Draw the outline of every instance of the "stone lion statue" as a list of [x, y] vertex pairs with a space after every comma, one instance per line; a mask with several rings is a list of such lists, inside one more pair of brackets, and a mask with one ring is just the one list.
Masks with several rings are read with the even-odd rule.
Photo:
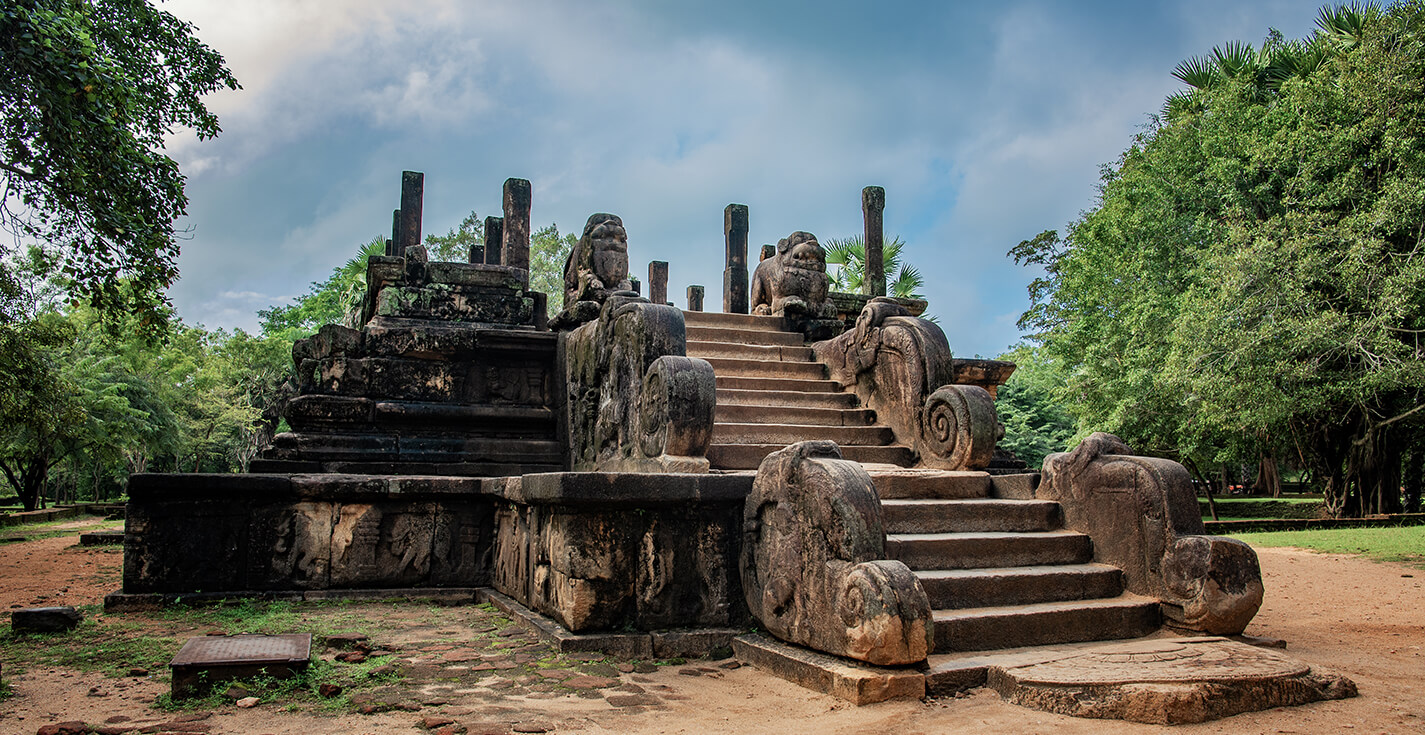
[[829, 280], [826, 274], [825, 252], [813, 234], [798, 230], [778, 242], [775, 254], [759, 262], [752, 279], [750, 294], [752, 313], [761, 315], [804, 314], [814, 317], [820, 316], [831, 308], [827, 300]]

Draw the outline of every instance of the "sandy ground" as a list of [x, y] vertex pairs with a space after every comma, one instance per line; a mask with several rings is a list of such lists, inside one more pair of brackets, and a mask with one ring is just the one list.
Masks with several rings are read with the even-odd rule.
[[[924, 733], [1081, 733], [1097, 735], [1163, 731], [1182, 733], [1425, 733], [1425, 570], [1348, 556], [1259, 548], [1268, 599], [1247, 633], [1286, 639], [1289, 653], [1313, 665], [1346, 674], [1359, 685], [1359, 698], [1240, 715], [1215, 722], [1169, 728], [1052, 715], [1009, 705], [987, 690], [974, 690], [959, 697], [855, 707], [746, 667], [727, 669], [714, 662], [695, 661], [646, 673], [615, 675], [623, 690], [657, 694], [653, 706], [613, 706], [596, 692], [534, 692], [524, 697], [458, 699], [432, 689], [420, 711], [388, 711], [370, 715], [291, 712], [270, 704], [242, 710], [230, 706], [195, 714], [190, 722], [174, 723], [176, 715], [157, 711], [150, 703], [167, 685], [154, 677], [123, 680], [65, 670], [32, 670], [8, 680], [17, 695], [0, 704], [0, 733], [31, 734], [44, 724], [72, 719], [102, 724], [108, 718], [128, 718], [121, 726], [167, 722], [165, 729], [219, 733], [344, 734], [422, 732], [423, 717], [455, 720], [470, 733], [544, 730], [562, 733], [883, 733], [909, 735]], [[0, 545], [0, 607], [94, 603], [117, 587], [121, 555], [117, 550], [80, 549], [70, 537]]]

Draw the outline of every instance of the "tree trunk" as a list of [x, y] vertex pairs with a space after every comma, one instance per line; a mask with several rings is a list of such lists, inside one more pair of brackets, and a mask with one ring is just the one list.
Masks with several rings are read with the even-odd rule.
[[1423, 458], [1425, 458], [1425, 447], [1418, 442], [1409, 454], [1404, 463], [1403, 475], [1404, 501], [1404, 512], [1411, 513], [1419, 512], [1420, 508], [1422, 485], [1422, 471]]
[[1277, 459], [1273, 453], [1263, 453], [1259, 459], [1258, 472], [1253, 488], [1253, 494], [1269, 494], [1274, 498], [1280, 498], [1282, 493], [1281, 477]]

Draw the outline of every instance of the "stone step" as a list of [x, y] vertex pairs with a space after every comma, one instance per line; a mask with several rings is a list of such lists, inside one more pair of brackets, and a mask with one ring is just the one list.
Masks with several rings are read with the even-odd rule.
[[733, 404], [726, 404], [719, 400], [716, 408], [715, 421], [719, 423], [736, 424], [783, 423], [825, 426], [869, 426], [875, 423], [875, 412], [868, 409], [851, 409]]
[[792, 407], [827, 409], [856, 409], [859, 405], [859, 401], [853, 393], [806, 392], [769, 390], [750, 390], [725, 388], [719, 383], [716, 393], [717, 406]]
[[832, 440], [843, 446], [883, 446], [891, 444], [896, 440], [890, 427], [878, 426], [843, 426], [772, 423], [725, 423], [718, 421], [713, 424], [712, 442], [721, 444], [786, 445], [802, 441], [817, 440]]
[[1078, 564], [1089, 562], [1092, 558], [1092, 545], [1088, 535], [1066, 530], [1026, 533], [978, 532], [919, 534], [887, 534], [886, 551], [889, 558], [900, 560], [913, 570], [951, 569]]
[[1020, 605], [1037, 603], [1114, 597], [1124, 592], [1121, 570], [1109, 565], [1091, 563], [1087, 564], [971, 569], [922, 570], [915, 573], [935, 609], [956, 609], [974, 607]]
[[683, 311], [686, 326], [699, 326], [744, 329], [778, 332], [786, 332], [785, 322], [782, 317], [724, 313], [718, 312], [695, 312]]
[[[785, 444], [714, 444], [709, 445], [707, 453], [711, 468], [725, 470], [756, 470], [766, 456], [785, 447]], [[845, 459], [864, 463], [875, 463], [908, 466], [914, 462], [914, 454], [907, 448], [899, 445], [883, 446], [860, 446], [848, 445], [840, 448]]]
[[910, 469], [891, 469], [867, 468], [873, 479], [879, 495], [883, 501], [894, 499], [940, 499], [985, 498], [991, 494], [992, 480], [988, 473], [981, 471], [957, 471]]
[[761, 345], [727, 342], [688, 340], [686, 344], [686, 356], [708, 359], [723, 358], [769, 361], [798, 362], [805, 363], [813, 362], [814, 356], [811, 348], [798, 345]]
[[769, 345], [802, 346], [806, 343], [803, 334], [793, 332], [771, 331], [760, 329], [743, 329], [734, 327], [702, 326], [689, 323], [685, 325], [687, 341], [720, 342], [749, 345]]
[[753, 377], [779, 379], [818, 380], [826, 379], [828, 375], [826, 367], [818, 362], [785, 362], [773, 360], [759, 360], [710, 357], [705, 359], [710, 363], [716, 376], [739, 377]]
[[1063, 525], [1059, 503], [1052, 501], [983, 499], [883, 499], [882, 504], [884, 526], [887, 533], [904, 534], [947, 533], [979, 531], [1024, 532], [1053, 530]]
[[933, 611], [935, 652], [984, 650], [1139, 637], [1154, 631], [1160, 626], [1159, 606], [1155, 599], [1126, 593], [1114, 598], [1051, 602], [1032, 604]]
[[716, 388], [720, 396], [724, 389], [750, 390], [755, 391], [841, 393], [842, 387], [834, 381], [769, 377], [747, 377], [716, 374]]

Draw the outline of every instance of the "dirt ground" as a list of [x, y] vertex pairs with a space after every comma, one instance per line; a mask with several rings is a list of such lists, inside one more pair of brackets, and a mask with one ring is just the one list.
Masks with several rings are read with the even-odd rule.
[[[347, 606], [340, 621], [367, 621], [372, 644], [403, 672], [390, 686], [364, 690], [335, 711], [301, 703], [263, 702], [247, 710], [225, 703], [188, 711], [162, 711], [153, 701], [169, 687], [160, 665], [150, 676], [111, 676], [58, 666], [32, 666], [13, 676], [11, 661], [4, 661], [4, 678], [14, 695], [0, 704], [0, 734], [30, 735], [46, 724], [72, 720], [134, 732], [200, 732], [258, 734], [467, 732], [650, 733], [974, 733], [1080, 733], [1096, 735], [1161, 731], [1181, 733], [1425, 733], [1425, 571], [1407, 566], [1297, 550], [1258, 548], [1268, 599], [1247, 633], [1285, 639], [1291, 655], [1351, 677], [1361, 690], [1358, 698], [1240, 715], [1216, 722], [1170, 728], [1051, 715], [1010, 705], [988, 690], [975, 690], [958, 697], [855, 707], [730, 661], [645, 662], [580, 660], [554, 656], [529, 634], [481, 607]], [[120, 550], [76, 547], [77, 535], [0, 545], [0, 608], [96, 603], [119, 586]], [[129, 615], [94, 615], [101, 625], [152, 632], [154, 626], [183, 624]], [[189, 620], [168, 635], [200, 635], [207, 631]]]

